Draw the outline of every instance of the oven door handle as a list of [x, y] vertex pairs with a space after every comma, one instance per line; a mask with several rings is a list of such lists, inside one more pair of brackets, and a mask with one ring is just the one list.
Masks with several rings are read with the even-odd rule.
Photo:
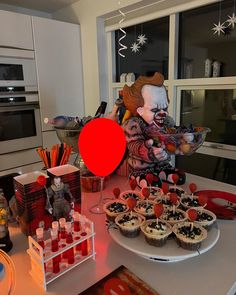
[[11, 112], [15, 111], [32, 110], [39, 109], [39, 104], [25, 104], [27, 105], [10, 106], [3, 106], [5, 107], [0, 106], [0, 113], [3, 112]]

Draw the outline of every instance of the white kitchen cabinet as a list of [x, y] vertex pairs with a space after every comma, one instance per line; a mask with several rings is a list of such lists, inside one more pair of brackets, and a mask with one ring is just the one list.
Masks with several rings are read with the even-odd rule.
[[27, 15], [16, 13], [0, 10], [0, 46], [7, 47], [12, 47], [16, 48], [33, 50], [33, 42], [32, 29], [31, 16]]
[[59, 115], [76, 116], [84, 116], [84, 110], [83, 80], [82, 71], [81, 47], [80, 38], [80, 26], [78, 25], [47, 19], [36, 17], [32, 18], [34, 40], [36, 64], [38, 79], [38, 84], [40, 103], [42, 126], [42, 130], [45, 131], [53, 128], [49, 125], [44, 124], [43, 120], [45, 117], [52, 118]]

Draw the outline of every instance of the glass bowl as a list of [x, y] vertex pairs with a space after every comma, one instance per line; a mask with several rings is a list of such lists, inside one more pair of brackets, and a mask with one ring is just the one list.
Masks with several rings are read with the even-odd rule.
[[207, 133], [211, 131], [208, 127], [193, 127], [191, 132], [188, 131], [178, 132], [175, 131], [180, 127], [174, 128], [170, 128], [166, 130], [171, 133], [164, 133], [160, 132], [160, 129], [156, 128], [151, 128], [146, 130], [147, 135], [154, 140], [154, 146], [163, 147], [169, 154], [174, 155], [191, 155], [202, 145], [205, 140]]

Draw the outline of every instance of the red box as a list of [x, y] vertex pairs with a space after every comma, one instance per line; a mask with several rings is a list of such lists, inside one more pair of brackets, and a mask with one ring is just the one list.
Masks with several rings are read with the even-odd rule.
[[27, 235], [34, 235], [36, 228], [43, 226], [46, 230], [50, 227], [52, 222], [52, 216], [45, 210], [46, 202], [47, 197], [45, 188], [41, 186], [37, 183], [37, 176], [41, 175], [45, 176], [49, 185], [50, 182], [49, 177], [39, 171], [23, 174], [19, 176], [14, 177], [14, 184], [16, 200], [17, 207], [21, 231]]

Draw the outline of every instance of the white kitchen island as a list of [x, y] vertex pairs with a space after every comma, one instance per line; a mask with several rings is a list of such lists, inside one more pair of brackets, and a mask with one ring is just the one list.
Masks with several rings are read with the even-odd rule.
[[[88, 260], [48, 285], [48, 289], [46, 293], [36, 284], [29, 274], [30, 266], [30, 258], [26, 252], [28, 245], [27, 238], [21, 233], [19, 229], [10, 228], [11, 238], [14, 245], [13, 249], [10, 254], [16, 266], [16, 286], [15, 295], [32, 295], [49, 294], [72, 295], [78, 294], [96, 282], [121, 265], [125, 266], [156, 290], [162, 295], [226, 295], [229, 290], [236, 280], [236, 221], [227, 221], [219, 220], [218, 225], [220, 232], [220, 237], [216, 245], [209, 251], [199, 256], [179, 262], [171, 263], [163, 263], [151, 261], [140, 257], [115, 243], [110, 237], [106, 229], [105, 222], [105, 214], [100, 215], [96, 215], [89, 213], [88, 208], [96, 202], [99, 197], [99, 193], [82, 193], [83, 213], [94, 222], [96, 235], [95, 238], [96, 260]], [[203, 189], [207, 189], [224, 190], [232, 193], [236, 192], [235, 186], [233, 186], [192, 175], [187, 175], [187, 183], [194, 182], [198, 185], [198, 190]], [[122, 189], [128, 189], [129, 185], [126, 178], [118, 176], [112, 176], [106, 184], [104, 196], [113, 196], [112, 191], [114, 187], [118, 186]]]

